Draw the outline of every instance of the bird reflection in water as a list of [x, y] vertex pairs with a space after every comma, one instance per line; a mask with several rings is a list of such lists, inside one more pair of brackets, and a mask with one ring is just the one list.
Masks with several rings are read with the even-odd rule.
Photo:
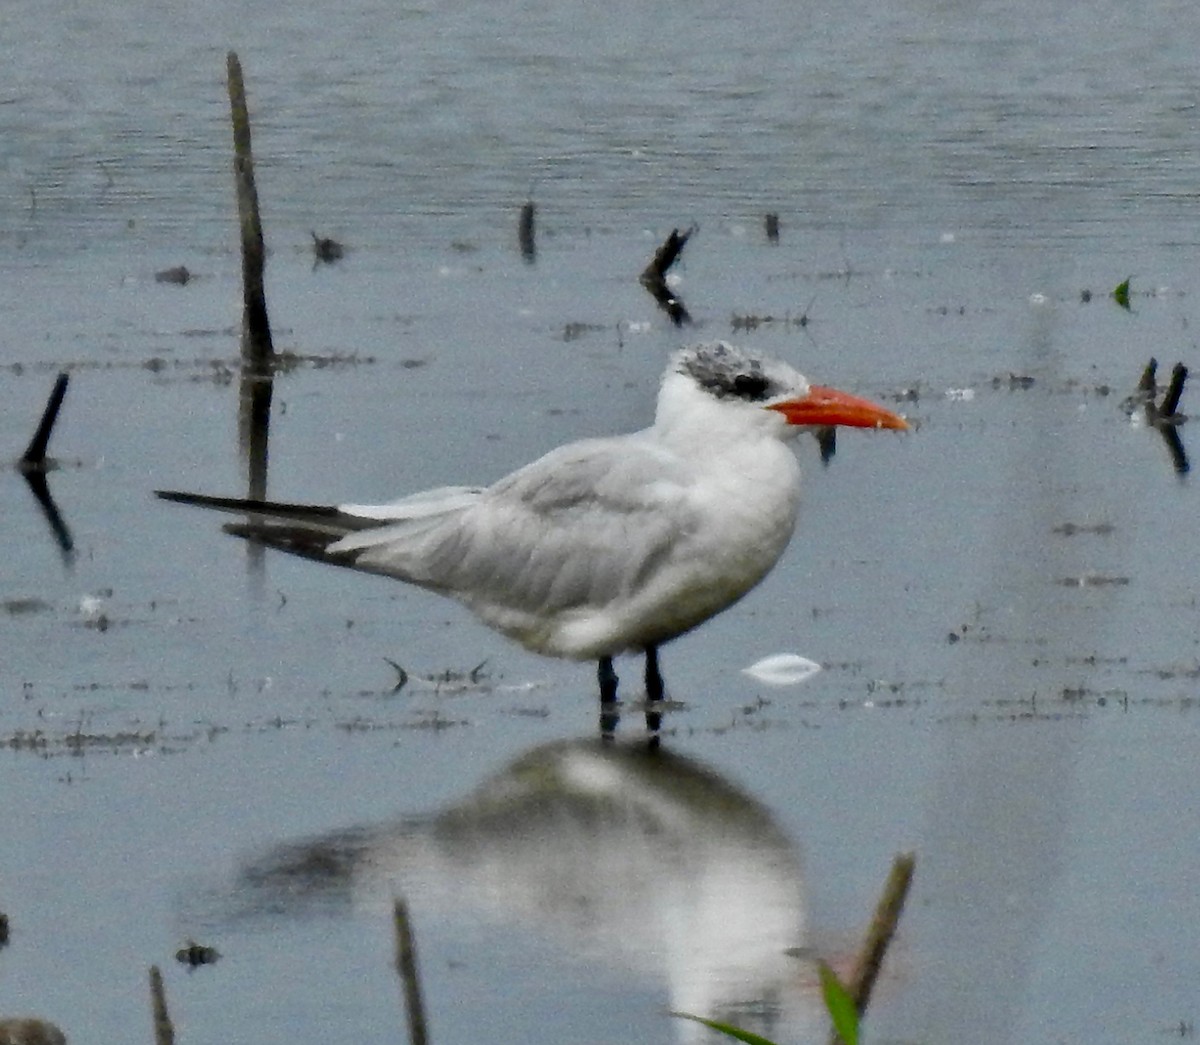
[[[233, 899], [238, 914], [277, 917], [387, 901], [402, 893], [418, 917], [519, 926], [552, 941], [568, 954], [636, 974], [648, 983], [665, 982], [668, 1009], [726, 1020], [777, 1039], [818, 1041], [827, 1031], [808, 950], [803, 877], [797, 849], [760, 804], [701, 763], [654, 747], [589, 741], [561, 742], [534, 749], [482, 784], [463, 800], [430, 817], [357, 827], [276, 848], [242, 866]], [[688, 1021], [674, 1021], [680, 1040], [693, 1041], [711, 1032]]]

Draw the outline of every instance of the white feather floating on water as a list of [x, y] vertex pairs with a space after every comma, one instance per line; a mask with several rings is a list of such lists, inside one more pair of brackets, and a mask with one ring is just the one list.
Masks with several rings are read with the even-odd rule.
[[779, 686], [799, 684], [819, 672], [822, 668], [818, 663], [796, 654], [782, 653], [768, 656], [743, 669], [742, 672], [763, 683]]

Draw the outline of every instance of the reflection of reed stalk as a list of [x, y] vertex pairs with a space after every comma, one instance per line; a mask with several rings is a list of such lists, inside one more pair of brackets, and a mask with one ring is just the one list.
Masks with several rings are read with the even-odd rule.
[[396, 965], [403, 988], [407, 1014], [410, 1045], [427, 1045], [427, 1025], [418, 974], [416, 948], [406, 903], [398, 897], [394, 902], [393, 916], [396, 944]]
[[149, 976], [155, 1039], [156, 1045], [174, 1045], [175, 1038], [173, 1025], [168, 1012], [161, 973], [157, 965], [151, 965], [149, 972]]

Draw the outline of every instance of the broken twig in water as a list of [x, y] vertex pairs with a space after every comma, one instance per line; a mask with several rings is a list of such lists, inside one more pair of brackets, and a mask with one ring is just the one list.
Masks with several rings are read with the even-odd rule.
[[640, 278], [643, 284], [665, 281], [666, 274], [676, 261], [690, 238], [697, 230], [697, 226], [693, 225], [681, 233], [679, 229], [673, 229], [663, 244], [659, 247], [650, 263], [643, 271]]
[[1159, 418], [1173, 419], [1177, 417], [1177, 410], [1188, 374], [1188, 368], [1180, 362], [1174, 366], [1170, 383], [1159, 409]]
[[418, 973], [415, 941], [413, 937], [406, 903], [401, 897], [394, 900], [393, 918], [396, 944], [396, 967], [401, 980], [405, 999], [410, 1045], [427, 1045], [427, 1026]]
[[[895, 934], [915, 869], [915, 853], [903, 853], [896, 856], [850, 980], [845, 986], [848, 994], [860, 1016], [865, 1013], [888, 948]], [[835, 1032], [831, 1037], [831, 1045], [836, 1045], [841, 1040]]]
[[234, 140], [234, 167], [238, 206], [243, 270], [244, 328], [245, 338], [243, 352], [247, 362], [265, 368], [274, 354], [264, 290], [265, 246], [255, 181], [250, 126], [242, 69], [237, 54], [231, 51], [227, 56], [228, 89]]
[[1188, 419], [1186, 415], [1179, 412], [1179, 406], [1188, 374], [1188, 368], [1180, 362], [1173, 367], [1170, 383], [1160, 404], [1156, 401], [1158, 388], [1156, 380], [1157, 360], [1152, 357], [1143, 371], [1135, 393], [1124, 400], [1122, 406], [1131, 417], [1138, 411], [1142, 411], [1146, 424], [1158, 431], [1166, 444], [1172, 459], [1172, 465], [1178, 475], [1189, 473], [1190, 465], [1179, 430]]
[[73, 539], [50, 493], [46, 473], [55, 463], [47, 457], [48, 444], [62, 404], [70, 377], [65, 371], [58, 375], [37, 428], [24, 454], [16, 463], [16, 468], [23, 476], [54, 535], [67, 566], [71, 565], [73, 553]]
[[175, 1038], [173, 1025], [168, 1012], [161, 973], [157, 965], [151, 965], [149, 974], [155, 1041], [156, 1045], [174, 1045]]
[[683, 303], [669, 288], [666, 278], [669, 270], [678, 258], [689, 239], [698, 229], [694, 224], [682, 233], [675, 228], [656, 252], [653, 259], [640, 275], [640, 281], [677, 327], [691, 321], [690, 315]]
[[24, 454], [18, 462], [18, 468], [25, 473], [45, 470], [47, 461], [46, 454], [50, 438], [60, 410], [69, 382], [69, 373], [61, 372], [57, 377], [38, 426]]
[[1156, 375], [1157, 363], [1156, 358], [1151, 357], [1142, 374], [1137, 387], [1137, 392], [1148, 397], [1152, 402], [1157, 393]]

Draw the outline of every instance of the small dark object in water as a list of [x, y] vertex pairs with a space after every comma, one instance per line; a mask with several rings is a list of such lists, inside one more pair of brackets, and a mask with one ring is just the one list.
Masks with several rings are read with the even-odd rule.
[[7, 914], [0, 912], [0, 947], [6, 946], [9, 941], [9, 920]]
[[406, 670], [400, 664], [395, 661], [385, 657], [384, 659], [388, 664], [394, 668], [397, 673], [397, 682], [390, 692], [394, 694], [399, 692], [409, 681], [409, 676]]
[[765, 233], [769, 242], [775, 243], [779, 242], [780, 227], [779, 214], [774, 212], [770, 212], [765, 215], [764, 222]]
[[177, 961], [190, 967], [194, 968], [204, 965], [214, 964], [221, 956], [215, 948], [198, 944], [194, 941], [189, 939], [184, 947], [177, 951], [175, 956]]
[[181, 265], [159, 271], [155, 275], [155, 281], [159, 283], [172, 284], [183, 286], [190, 282], [194, 278], [186, 266]]
[[536, 205], [532, 200], [528, 200], [521, 208], [519, 220], [519, 243], [522, 256], [526, 262], [533, 263], [536, 259], [535, 225]]
[[836, 429], [832, 427], [823, 427], [816, 430], [815, 434], [817, 439], [820, 453], [820, 459], [823, 465], [828, 465], [836, 453]]
[[1027, 389], [1034, 385], [1036, 379], [1031, 376], [1009, 372], [1007, 377], [997, 375], [993, 376], [991, 384], [993, 389], [999, 389], [1006, 386], [1011, 391]]
[[314, 253], [318, 262], [332, 263], [343, 258], [345, 253], [343, 245], [334, 239], [318, 236], [316, 232], [312, 230], [313, 246]]

